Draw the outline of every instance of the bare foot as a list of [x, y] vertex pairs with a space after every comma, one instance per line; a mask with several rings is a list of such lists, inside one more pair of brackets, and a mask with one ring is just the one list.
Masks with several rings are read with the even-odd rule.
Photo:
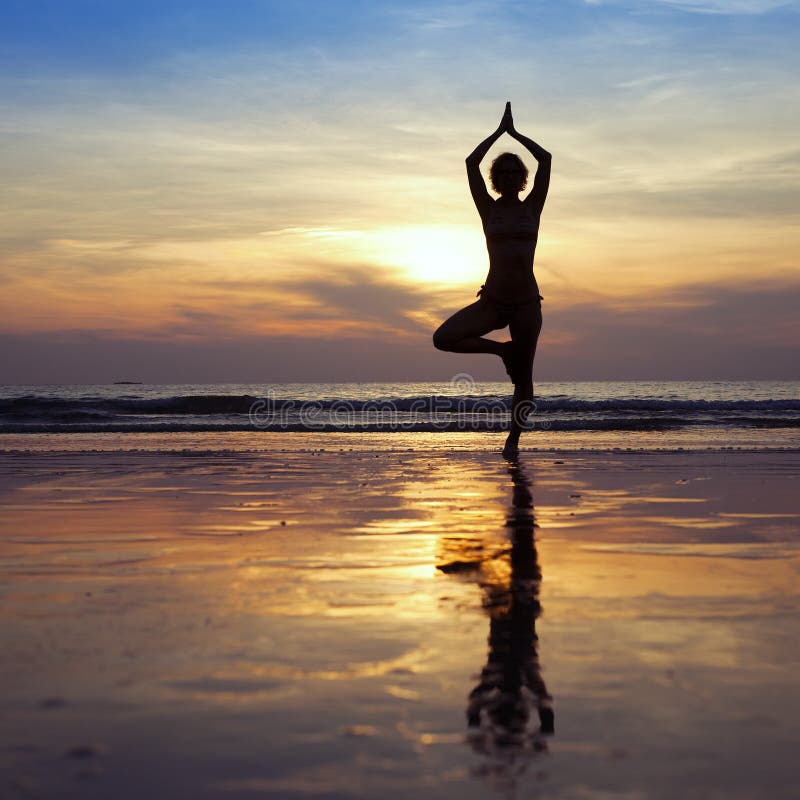
[[503, 457], [508, 460], [513, 460], [517, 458], [519, 454], [519, 433], [512, 431], [507, 438], [502, 453]]

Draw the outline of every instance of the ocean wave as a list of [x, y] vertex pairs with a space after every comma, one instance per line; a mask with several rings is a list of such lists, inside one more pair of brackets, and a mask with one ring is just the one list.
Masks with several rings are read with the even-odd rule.
[[[0, 399], [0, 420], [52, 420], [59, 416], [63, 418], [166, 415], [181, 416], [248, 415], [255, 407], [262, 413], [289, 413], [306, 411], [372, 413], [390, 412], [413, 413], [479, 413], [489, 409], [510, 408], [511, 395], [424, 395], [409, 397], [379, 397], [368, 400], [342, 397], [313, 400], [301, 398], [243, 395], [200, 394], [153, 398], [131, 397], [56, 397], [28, 396]], [[535, 397], [537, 412], [555, 413], [616, 414], [635, 412], [641, 414], [708, 414], [800, 412], [800, 399], [734, 400], [716, 400], [661, 398], [624, 398], [584, 399], [562, 396], [550, 397]]]
[[[155, 390], [104, 395], [101, 387], [51, 392], [25, 387], [24, 393], [0, 398], [0, 433], [93, 433], [270, 431], [301, 432], [423, 432], [492, 431], [507, 429], [513, 398], [508, 394], [471, 393], [447, 394], [432, 385], [430, 395], [416, 387], [405, 395], [388, 386], [377, 387], [372, 398], [350, 396], [343, 386], [341, 398], [333, 396], [330, 387], [310, 387], [308, 392], [285, 391], [281, 397], [267, 390], [261, 396], [243, 386], [244, 391], [229, 393], [200, 390], [193, 394]], [[648, 396], [645, 386], [639, 396], [622, 394], [617, 386], [616, 395], [544, 394], [535, 398], [530, 428], [569, 432], [711, 430], [800, 428], [800, 399], [761, 394], [758, 399], [747, 398], [744, 385], [732, 396], [710, 399], [683, 398], [674, 390]]]
[[185, 415], [248, 414], [250, 408], [259, 398], [247, 395], [180, 395], [164, 398], [146, 398], [124, 397], [111, 398], [95, 397], [56, 397], [24, 396], [13, 398], [0, 399], [0, 419], [51, 416], [57, 414], [72, 414]]

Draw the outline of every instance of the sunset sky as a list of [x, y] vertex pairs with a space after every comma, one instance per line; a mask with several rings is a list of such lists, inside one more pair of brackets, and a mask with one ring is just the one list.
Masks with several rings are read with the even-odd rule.
[[[0, 209], [0, 383], [20, 383], [398, 380], [448, 380], [456, 371], [499, 380], [504, 374], [498, 358], [435, 352], [429, 336], [443, 318], [473, 300], [488, 268], [485, 244], [465, 180], [464, 157], [496, 127], [508, 98], [519, 129], [553, 152], [553, 178], [541, 228], [535, 275], [546, 300], [535, 379], [798, 379], [800, 359], [800, 3], [775, 0], [599, 0], [435, 2], [364, 0], [136, 0], [4, 0], [0, 9]], [[494, 149], [525, 152], [507, 137]]]

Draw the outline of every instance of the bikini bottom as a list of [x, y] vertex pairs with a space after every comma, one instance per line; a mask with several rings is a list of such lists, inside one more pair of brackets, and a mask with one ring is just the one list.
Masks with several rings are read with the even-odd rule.
[[485, 289], [485, 285], [482, 285], [477, 295], [494, 308], [498, 315], [498, 321], [502, 323], [499, 327], [504, 327], [510, 323], [520, 312], [531, 306], [535, 305], [541, 308], [541, 302], [544, 298], [540, 295], [520, 302], [502, 302], [497, 300]]

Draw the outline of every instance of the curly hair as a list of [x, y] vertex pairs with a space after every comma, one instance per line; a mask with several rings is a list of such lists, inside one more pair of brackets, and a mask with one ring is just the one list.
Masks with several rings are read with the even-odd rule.
[[514, 166], [517, 166], [522, 174], [522, 183], [519, 191], [525, 190], [528, 181], [529, 171], [520, 157], [514, 153], [504, 152], [497, 156], [492, 162], [489, 173], [491, 185], [493, 190], [499, 193], [495, 182], [496, 172], [503, 163], [508, 162], [512, 162]]

